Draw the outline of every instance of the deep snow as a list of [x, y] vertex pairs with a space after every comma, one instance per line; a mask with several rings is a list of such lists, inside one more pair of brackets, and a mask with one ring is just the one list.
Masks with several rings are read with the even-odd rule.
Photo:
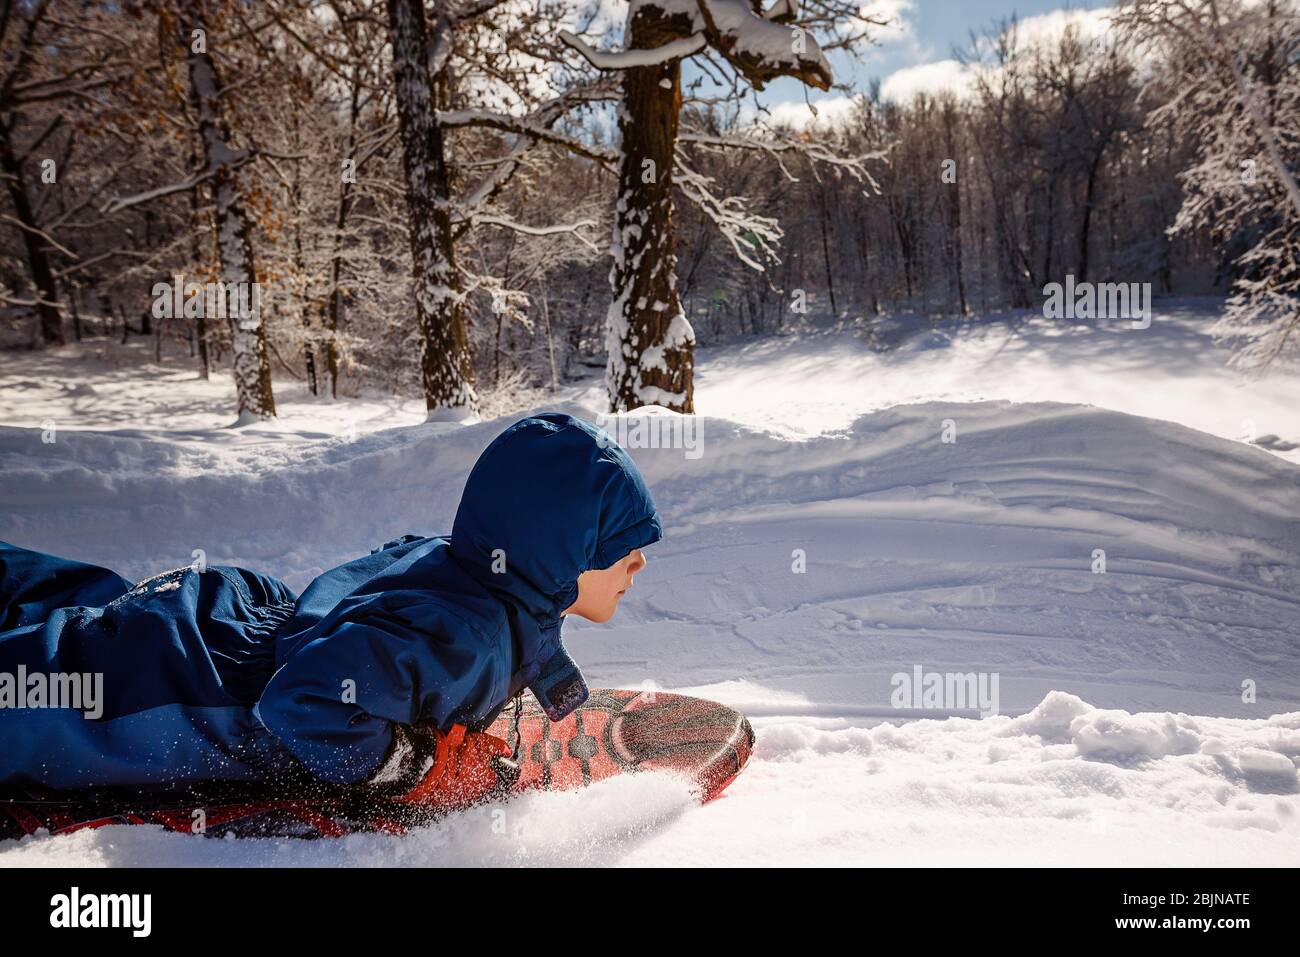
[[[698, 808], [681, 782], [650, 776], [608, 782], [579, 793], [531, 795], [501, 808], [469, 813], [407, 837], [359, 836], [336, 842], [212, 841], [124, 827], [0, 845], [0, 864], [291, 863], [320, 864], [611, 863], [1300, 864], [1300, 474], [1291, 451], [1267, 451], [1236, 440], [1245, 419], [1257, 434], [1299, 439], [1295, 369], [1257, 383], [1236, 380], [1206, 338], [1203, 305], [1160, 310], [1149, 334], [1026, 321], [924, 331], [883, 356], [868, 350], [852, 327], [702, 351], [698, 377], [704, 453], [634, 448], [665, 519], [666, 533], [612, 624], [567, 623], [566, 639], [593, 685], [673, 688], [724, 700], [750, 713], [759, 736], [755, 759], [719, 802]], [[321, 570], [404, 532], [445, 532], [472, 460], [505, 421], [466, 426], [418, 424], [419, 408], [380, 400], [309, 404], [284, 389], [278, 426], [216, 431], [223, 387], [174, 369], [143, 393], [110, 366], [69, 351], [8, 361], [0, 377], [0, 419], [26, 428], [0, 428], [0, 538], [110, 565], [135, 578], [187, 563], [202, 548], [209, 562], [247, 564], [301, 587]], [[997, 672], [1000, 714], [979, 721], [972, 709], [899, 710], [891, 706], [892, 674], [926, 672]], [[551, 404], [595, 419], [590, 390], [578, 387]], [[54, 443], [42, 443], [41, 422], [58, 425]]]

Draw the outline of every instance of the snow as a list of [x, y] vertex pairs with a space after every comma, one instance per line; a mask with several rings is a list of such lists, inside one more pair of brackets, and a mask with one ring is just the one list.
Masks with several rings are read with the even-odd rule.
[[657, 66], [695, 55], [712, 43], [732, 56], [763, 64], [766, 70], [798, 70], [807, 63], [827, 79], [816, 84], [829, 83], [831, 67], [817, 41], [804, 29], [774, 22], [769, 17], [785, 13], [784, 3], [777, 4], [765, 15], [748, 0], [631, 0], [626, 21], [629, 25], [643, 8], [653, 8], [649, 17], [689, 22], [690, 34], [673, 39], [653, 48], [599, 51], [569, 30], [559, 30], [559, 39], [598, 69], [615, 70]]
[[[1263, 720], [1195, 719], [1226, 751], [1198, 749], [1138, 762], [1088, 760], [1076, 748], [1010, 729], [1010, 717], [854, 725], [842, 719], [757, 718], [758, 749], [748, 768], [716, 802], [698, 807], [684, 783], [665, 775], [612, 779], [579, 792], [535, 794], [468, 812], [404, 837], [354, 835], [336, 841], [208, 840], [146, 828], [107, 828], [59, 837], [39, 836], [0, 845], [0, 865], [65, 866], [321, 866], [625, 865], [629, 866], [800, 865], [938, 865], [1179, 866], [1296, 864], [1295, 731]], [[1276, 750], [1281, 732], [1291, 733], [1289, 756]], [[1267, 767], [1258, 767], [1256, 755], [1268, 755]]]
[[[1300, 443], [1300, 377], [1285, 363], [1264, 379], [1253, 380], [1226, 366], [1227, 352], [1215, 345], [1210, 332], [1221, 312], [1214, 300], [1156, 299], [1151, 329], [1133, 329], [1131, 322], [1047, 320], [1039, 316], [1012, 315], [973, 323], [938, 321], [932, 331], [923, 319], [899, 325], [900, 347], [878, 355], [864, 348], [868, 333], [852, 324], [815, 334], [757, 340], [738, 348], [697, 350], [697, 407], [713, 414], [791, 437], [807, 437], [844, 428], [861, 412], [906, 402], [994, 399], [1080, 403], [1152, 418], [1170, 419], [1227, 439], [1255, 438], [1256, 443]], [[1290, 461], [1300, 464], [1300, 451], [1279, 449]]]
[[[826, 864], [1293, 865], [1300, 863], [1300, 477], [1295, 450], [1270, 451], [1239, 440], [1244, 418], [1261, 434], [1299, 440], [1295, 370], [1240, 381], [1207, 336], [1215, 304], [1157, 302], [1149, 330], [1023, 318], [901, 331], [893, 352], [875, 353], [854, 325], [698, 351], [698, 448], [636, 448], [667, 530], [611, 624], [567, 623], [565, 638], [593, 686], [658, 687], [722, 700], [748, 713], [759, 737], [751, 764], [718, 801], [699, 807], [683, 781], [650, 775], [607, 781], [579, 793], [532, 795], [460, 815], [402, 838], [364, 834], [337, 841], [206, 840], [143, 828], [114, 828], [0, 844], [0, 865]], [[320, 402], [282, 386], [279, 422], [228, 430], [230, 381], [200, 382], [170, 362], [152, 368], [154, 382], [79, 347], [8, 357], [1, 374], [0, 538], [110, 565], [138, 580], [193, 560], [250, 565], [300, 588], [321, 570], [405, 532], [445, 533], [473, 459], [505, 422], [425, 424], [422, 403], [372, 399]], [[928, 674], [997, 676], [997, 713], [981, 719], [979, 706], [894, 708], [895, 677]], [[598, 419], [599, 382], [569, 389], [552, 405]]]
[[558, 35], [563, 42], [577, 51], [589, 62], [599, 69], [618, 70], [661, 65], [675, 60], [694, 55], [704, 49], [707, 40], [699, 34], [673, 40], [652, 49], [632, 49], [620, 51], [597, 51], [570, 31], [561, 30]]
[[731, 43], [730, 51], [737, 56], [748, 56], [768, 64], [795, 67], [803, 60], [816, 65], [829, 77], [831, 68], [815, 39], [804, 30], [788, 25], [776, 23], [754, 15], [754, 10], [748, 0], [704, 0], [700, 7], [721, 36]]

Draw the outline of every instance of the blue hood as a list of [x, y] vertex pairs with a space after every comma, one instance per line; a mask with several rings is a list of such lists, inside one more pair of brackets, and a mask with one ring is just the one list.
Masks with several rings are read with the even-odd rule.
[[555, 720], [575, 709], [588, 696], [585, 683], [559, 637], [563, 611], [576, 600], [580, 573], [610, 567], [634, 549], [657, 542], [662, 536], [661, 522], [642, 476], [628, 454], [601, 430], [568, 414], [547, 413], [520, 420], [497, 437], [482, 454], [469, 475], [450, 538], [453, 559], [482, 586], [506, 604], [516, 654], [518, 687], [528, 686]]

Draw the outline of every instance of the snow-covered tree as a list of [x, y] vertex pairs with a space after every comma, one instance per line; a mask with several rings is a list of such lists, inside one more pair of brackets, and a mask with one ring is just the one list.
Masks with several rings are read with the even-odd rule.
[[[962, 68], [968, 95], [844, 96], [814, 119], [765, 108], [753, 86], [786, 70], [817, 86], [822, 53], [870, 28], [822, 26], [857, 4], [771, 5], [755, 27], [760, 5], [674, 1], [612, 5], [581, 0], [425, 0], [427, 79], [448, 182], [445, 205], [455, 294], [439, 306], [459, 315], [481, 414], [494, 415], [542, 402], [543, 390], [604, 369], [624, 407], [649, 401], [689, 408], [689, 337], [704, 342], [781, 330], [829, 312], [884, 348], [917, 316], [1031, 306], [1043, 284], [1063, 273], [1154, 282], [1161, 293], [1213, 293], [1217, 262], [1240, 294], [1278, 305], [1249, 324], [1258, 331], [1284, 314], [1290, 271], [1246, 259], [1286, 249], [1288, 192], [1235, 95], [1230, 61], [1215, 76], [1197, 47], [1161, 42], [1171, 58], [1138, 100], [1147, 57], [1117, 57], [1113, 31], [1038, 32], [992, 23]], [[341, 397], [372, 386], [406, 395], [425, 395], [421, 358], [448, 352], [426, 349], [414, 302], [416, 278], [386, 0], [196, 0], [209, 17], [208, 55], [223, 84], [213, 114], [226, 121], [228, 160], [209, 168], [200, 135], [181, 0], [31, 0], [0, 7], [0, 119], [9, 151], [0, 187], [0, 343], [27, 346], [67, 333], [124, 363], [166, 360], [177, 344], [204, 369], [229, 370], [235, 343], [227, 320], [152, 318], [153, 285], [179, 275], [205, 283], [222, 278], [217, 180], [235, 174], [263, 295], [261, 314], [269, 368]], [[1257, 91], [1284, 157], [1295, 152], [1289, 33], [1248, 30], [1241, 76]], [[1187, 189], [1205, 213], [1167, 234], [1185, 197], [1177, 171], [1219, 163], [1224, 190]], [[1290, 8], [1261, 1], [1218, 7], [1226, 32]], [[1185, 93], [1200, 105], [1179, 122], [1143, 123], [1148, 113]], [[587, 236], [615, 236], [614, 320], [607, 323], [608, 262]], [[771, 71], [752, 52], [756, 36], [781, 36]], [[639, 17], [661, 22], [659, 35], [629, 34]], [[1258, 344], [1286, 342], [1285, 322]], [[625, 149], [616, 149], [610, 118], [622, 127]], [[888, 163], [865, 163], [888, 148]]]
[[[102, 204], [106, 213], [118, 213], [165, 203], [180, 195], [190, 196], [192, 213], [187, 229], [194, 240], [203, 228], [199, 196], [211, 203], [206, 212], [216, 270], [211, 279], [223, 290], [221, 301], [207, 300], [221, 310], [205, 319], [224, 319], [221, 341], [229, 346], [236, 396], [237, 424], [276, 417], [265, 317], [260, 307], [262, 276], [255, 258], [255, 231], [259, 223], [250, 194], [249, 166], [263, 153], [253, 144], [240, 142], [230, 100], [231, 89], [224, 81], [217, 57], [218, 43], [232, 40], [232, 31], [223, 31], [230, 10], [220, 3], [201, 0], [161, 0], [156, 9], [159, 53], [169, 69], [168, 57], [183, 63], [184, 80], [169, 75], [170, 90], [181, 103], [183, 117], [169, 119], [172, 135], [182, 125], [181, 139], [190, 141], [183, 153], [192, 161], [183, 178], [135, 194], [111, 196]], [[201, 340], [216, 332], [208, 326], [199, 328]], [[227, 308], [227, 303], [242, 303], [252, 309]]]
[[1135, 40], [1165, 57], [1156, 83], [1170, 86], [1169, 100], [1147, 116], [1149, 126], [1170, 125], [1196, 147], [1196, 162], [1181, 174], [1185, 190], [1183, 205], [1171, 229], [1180, 232], [1206, 226], [1225, 247], [1243, 247], [1234, 262], [1235, 279], [1226, 310], [1215, 331], [1239, 345], [1234, 361], [1244, 368], [1261, 369], [1300, 346], [1300, 146], [1300, 14], [1292, 0], [1136, 0], [1123, 7], [1117, 21]]
[[[733, 87], [745, 82], [757, 90], [776, 77], [789, 76], [821, 91], [831, 88], [832, 72], [823, 50], [865, 41], [867, 27], [878, 24], [848, 0], [810, 0], [801, 7], [793, 0], [779, 0], [766, 11], [750, 0], [631, 0], [620, 52], [600, 52], [570, 33], [563, 38], [598, 69], [622, 72], [623, 95], [618, 122], [621, 146], [610, 277], [612, 299], [607, 318], [607, 389], [611, 410], [620, 411], [651, 404], [682, 412], [694, 412], [693, 381], [694, 332], [681, 306], [677, 285], [673, 201], [674, 184], [714, 219], [738, 255], [760, 266], [754, 257], [764, 255], [780, 234], [774, 220], [746, 215], [742, 200], [717, 197], [713, 183], [686, 165], [680, 152], [683, 60], [698, 55], [732, 78]], [[756, 146], [738, 141], [713, 140], [711, 146]]]
[[[275, 243], [263, 244], [269, 267], [278, 277], [282, 294], [275, 299], [277, 355], [302, 355], [304, 379], [313, 395], [338, 396], [340, 374], [360, 371], [359, 341], [346, 329], [349, 310], [361, 308], [398, 319], [409, 316], [405, 290], [392, 282], [387, 267], [375, 266], [405, 243], [405, 236], [377, 223], [372, 213], [389, 191], [393, 147], [397, 140], [387, 51], [389, 31], [385, 12], [365, 0], [278, 0], [263, 7], [274, 23], [261, 57], [285, 96], [256, 106], [258, 123], [286, 159], [266, 158], [281, 220]], [[403, 365], [396, 348], [385, 364]], [[386, 327], [379, 340], [387, 345], [391, 338]], [[295, 362], [284, 365], [294, 375]]]
[[[223, 83], [209, 48], [209, 19], [203, 0], [182, 0], [180, 8], [181, 42], [187, 45], [186, 57], [192, 102], [202, 154], [204, 174], [210, 178], [220, 278], [227, 290], [251, 288], [260, 281], [254, 258], [253, 222], [240, 172], [251, 153], [235, 145], [222, 102]], [[238, 420], [273, 419], [275, 411], [266, 329], [259, 310], [251, 318], [232, 309], [228, 318], [232, 350], [232, 372], [236, 391]]]
[[[0, 214], [0, 219], [18, 232], [28, 294], [22, 295], [0, 289], [0, 300], [35, 309], [43, 343], [63, 343], [63, 302], [65, 297], [75, 316], [75, 293], [61, 297], [58, 284], [75, 289], [75, 273], [86, 265], [77, 251], [56, 237], [67, 222], [94, 210], [87, 196], [110, 183], [117, 174], [96, 169], [95, 149], [112, 110], [109, 94], [129, 72], [131, 29], [112, 29], [121, 18], [102, 4], [42, 0], [25, 4], [6, 2], [0, 10], [0, 149], [0, 170], [11, 212]], [[94, 221], [80, 223], [83, 230]]]
[[421, 331], [422, 349], [421, 369], [426, 405], [431, 419], [461, 419], [476, 415], [476, 401], [465, 326], [461, 310], [460, 278], [455, 263], [449, 174], [442, 128], [436, 118], [436, 108], [430, 71], [430, 57], [439, 52], [429, 41], [422, 0], [387, 0], [391, 34], [395, 103], [401, 130], [409, 236], [413, 271], [416, 321]]
[[[528, 227], [495, 213], [491, 204], [528, 159], [529, 152], [541, 143], [605, 162], [606, 154], [553, 128], [574, 106], [609, 98], [613, 91], [604, 83], [580, 85], [538, 102], [535, 89], [551, 72], [544, 40], [548, 13], [527, 17], [500, 0], [438, 5], [427, 19], [420, 0], [388, 0], [396, 105], [401, 131], [418, 322], [423, 332], [423, 380], [427, 407], [432, 418], [461, 418], [475, 416], [477, 404], [463, 310], [467, 297], [480, 290], [488, 295], [494, 314], [515, 314], [526, 297], [501, 285], [499, 277], [473, 273], [457, 262], [456, 242], [475, 226], [488, 225], [534, 234], [573, 232], [591, 224], [582, 220], [557, 226]], [[463, 130], [467, 136], [490, 130], [505, 134], [504, 152], [462, 164], [477, 171], [466, 191], [453, 194], [451, 157], [446, 131]], [[476, 77], [478, 90], [472, 90], [467, 78]], [[457, 110], [454, 98], [468, 102]]]

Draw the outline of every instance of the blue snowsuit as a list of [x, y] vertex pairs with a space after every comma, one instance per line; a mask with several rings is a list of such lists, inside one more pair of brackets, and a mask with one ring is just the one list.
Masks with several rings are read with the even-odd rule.
[[[513, 424], [488, 446], [469, 475], [450, 537], [405, 536], [319, 576], [299, 596], [274, 578], [234, 567], [180, 568], [135, 585], [108, 570], [0, 543], [0, 788], [34, 783], [54, 788], [268, 779], [302, 765], [320, 780], [343, 784], [366, 782], [385, 764], [405, 724], [486, 726], [523, 688], [530, 688], [554, 719], [567, 714], [587, 698], [587, 685], [561, 642], [562, 611], [576, 600], [579, 573], [612, 565], [632, 550], [660, 540], [662, 527], [646, 485], [631, 458], [597, 428], [567, 415], [548, 412]], [[102, 715], [88, 719], [85, 708], [43, 707], [16, 684], [21, 670], [27, 676], [102, 673]]]

